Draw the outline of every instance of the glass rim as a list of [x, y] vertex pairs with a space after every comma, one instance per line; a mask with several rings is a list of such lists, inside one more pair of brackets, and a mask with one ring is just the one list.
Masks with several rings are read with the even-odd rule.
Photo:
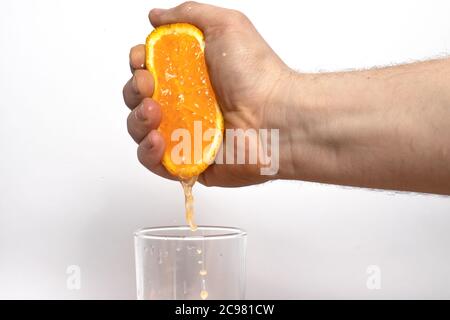
[[215, 240], [235, 238], [246, 237], [247, 235], [246, 231], [236, 227], [212, 226], [198, 226], [197, 231], [205, 230], [214, 231], [218, 231], [217, 234], [201, 235], [195, 235], [175, 234], [175, 232], [172, 234], [157, 234], [158, 231], [169, 231], [190, 230], [190, 227], [186, 225], [179, 225], [177, 226], [169, 226], [147, 227], [141, 228], [134, 232], [134, 237], [141, 239], [168, 240], [202, 240], [206, 239], [211, 240]]

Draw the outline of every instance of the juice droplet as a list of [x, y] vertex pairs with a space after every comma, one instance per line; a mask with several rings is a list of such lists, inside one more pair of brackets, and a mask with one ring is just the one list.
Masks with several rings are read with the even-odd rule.
[[201, 255], [202, 251], [201, 249], [197, 249], [196, 251], [199, 255], [200, 253]]
[[187, 223], [190, 227], [191, 231], [195, 231], [197, 230], [197, 226], [194, 221], [194, 217], [193, 202], [194, 201], [192, 193], [192, 188], [197, 179], [197, 176], [196, 176], [189, 179], [181, 181], [185, 197], [185, 201], [186, 219]]
[[163, 263], [162, 254], [162, 253], [159, 249], [159, 257], [158, 264], [162, 264]]
[[203, 269], [199, 271], [199, 274], [202, 276], [206, 276], [207, 274], [207, 270], [206, 270]]
[[208, 295], [208, 292], [206, 290], [202, 290], [200, 293], [200, 297], [204, 300], [207, 299]]

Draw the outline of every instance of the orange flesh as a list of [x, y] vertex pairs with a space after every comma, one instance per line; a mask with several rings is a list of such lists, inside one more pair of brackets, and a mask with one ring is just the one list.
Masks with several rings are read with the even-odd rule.
[[[176, 129], [183, 128], [188, 130], [191, 135], [191, 146], [190, 159], [187, 155], [179, 154], [185, 163], [177, 164], [177, 170], [188, 169], [203, 159], [195, 159], [194, 147], [194, 121], [201, 121], [202, 134], [209, 129], [216, 128], [217, 107], [215, 98], [208, 75], [203, 52], [199, 42], [194, 36], [187, 34], [165, 34], [155, 43], [153, 51], [154, 71], [157, 78], [157, 86], [153, 98], [160, 103], [162, 112], [162, 120], [159, 129], [166, 143], [166, 156], [170, 157], [173, 147], [181, 141], [172, 141], [171, 134]], [[212, 141], [204, 141], [201, 136], [195, 139], [202, 139], [202, 150], [206, 149]]]

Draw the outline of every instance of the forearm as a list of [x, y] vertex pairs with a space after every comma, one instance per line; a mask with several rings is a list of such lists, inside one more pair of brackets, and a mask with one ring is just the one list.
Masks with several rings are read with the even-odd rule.
[[450, 194], [450, 59], [373, 70], [339, 73], [296, 75], [289, 94], [291, 100], [286, 119], [289, 129], [291, 171], [284, 173], [288, 178], [358, 186]]

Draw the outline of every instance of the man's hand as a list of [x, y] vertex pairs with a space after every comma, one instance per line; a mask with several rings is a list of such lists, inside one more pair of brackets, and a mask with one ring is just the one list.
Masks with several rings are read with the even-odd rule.
[[[198, 179], [206, 185], [239, 186], [264, 182], [271, 178], [292, 179], [375, 188], [450, 194], [450, 59], [446, 59], [386, 68], [361, 71], [314, 74], [297, 74], [287, 67], [269, 47], [246, 17], [240, 12], [189, 2], [168, 10], [155, 9], [150, 12], [150, 20], [154, 26], [178, 22], [187, 22], [195, 25], [203, 31], [206, 39], [206, 60], [211, 80], [224, 116], [226, 128], [280, 129], [279, 162], [280, 171], [274, 176], [262, 176], [258, 165], [211, 165]], [[164, 142], [157, 131], [161, 117], [160, 106], [150, 98], [153, 92], [153, 78], [144, 68], [145, 55], [143, 44], [131, 49], [130, 62], [134, 76], [124, 87], [125, 102], [133, 110], [128, 119], [128, 129], [134, 140], [139, 143], [138, 157], [145, 166], [157, 174], [171, 178], [160, 162], [164, 149]]]
[[[262, 128], [280, 128], [280, 123], [285, 123], [285, 111], [280, 107], [286, 97], [292, 72], [278, 57], [266, 43], [245, 15], [237, 11], [191, 2], [187, 2], [169, 10], [155, 9], [150, 12], [149, 17], [153, 26], [182, 22], [193, 24], [203, 31], [206, 43], [205, 55], [210, 78], [225, 120], [225, 128], [257, 129]], [[164, 141], [157, 131], [161, 118], [161, 113], [159, 104], [150, 98], [153, 93], [153, 77], [145, 68], [145, 45], [137, 45], [130, 50], [130, 64], [133, 76], [126, 84], [123, 91], [125, 103], [132, 111], [128, 118], [128, 129], [130, 134], [138, 144], [138, 158], [142, 164], [155, 173], [168, 178], [172, 178], [160, 163], [164, 150]], [[200, 182], [207, 185], [236, 186], [259, 183], [278, 176], [262, 176], [258, 165], [224, 165], [212, 164], [199, 178]], [[288, 162], [289, 148], [285, 148], [281, 161]]]

